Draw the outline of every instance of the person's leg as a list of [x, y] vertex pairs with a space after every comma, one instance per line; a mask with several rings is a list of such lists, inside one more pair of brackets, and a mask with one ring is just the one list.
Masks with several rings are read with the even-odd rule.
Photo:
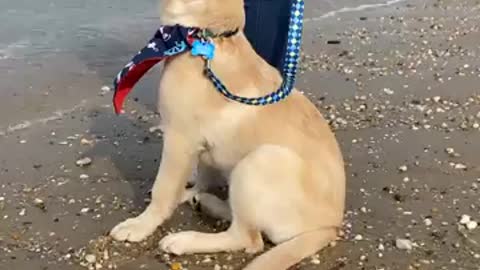
[[288, 29], [292, 0], [245, 0], [246, 22], [245, 33], [248, 39], [258, 54], [266, 60], [270, 64], [282, 72], [288, 36]]

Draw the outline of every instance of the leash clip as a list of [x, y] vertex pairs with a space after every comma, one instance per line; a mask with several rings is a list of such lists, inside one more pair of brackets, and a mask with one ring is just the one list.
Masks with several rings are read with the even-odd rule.
[[215, 52], [215, 47], [214, 43], [210, 41], [196, 40], [195, 40], [192, 45], [191, 54], [194, 56], [200, 56], [202, 57], [206, 60], [211, 60], [214, 58]]

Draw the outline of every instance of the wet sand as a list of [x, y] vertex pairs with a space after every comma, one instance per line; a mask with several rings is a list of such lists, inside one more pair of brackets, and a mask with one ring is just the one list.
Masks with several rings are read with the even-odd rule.
[[[441, 1], [403, 1], [394, 5], [341, 13], [322, 18], [321, 4], [310, 4], [306, 23], [303, 68], [298, 85], [318, 106], [335, 130], [347, 162], [348, 186], [345, 234], [335, 245], [302, 262], [300, 269], [373, 269], [378, 270], [433, 269], [480, 270], [480, 228], [473, 229], [474, 222], [480, 222], [480, 52], [480, 4], [471, 0]], [[182, 269], [241, 269], [252, 257], [240, 253], [174, 257], [163, 254], [157, 248], [158, 241], [166, 232], [190, 229], [209, 231], [223, 230], [228, 224], [206, 218], [186, 205], [179, 208], [174, 217], [145, 242], [138, 244], [117, 243], [105, 236], [115, 224], [142, 211], [148, 201], [148, 193], [161, 158], [161, 134], [148, 131], [158, 123], [159, 117], [154, 111], [153, 94], [157, 79], [152, 75], [142, 81], [127, 104], [128, 114], [121, 117], [114, 116], [110, 103], [111, 95], [100, 90], [143, 42], [140, 37], [149, 31], [142, 28], [136, 41], [131, 41], [112, 55], [107, 37], [90, 49], [102, 57], [88, 58], [88, 48], [79, 56], [51, 58], [23, 63], [10, 59], [0, 62], [2, 87], [12, 90], [1, 94], [0, 139], [0, 269], [172, 269], [181, 264]], [[84, 156], [92, 159], [90, 166], [78, 167], [75, 162]], [[409, 249], [398, 248], [397, 239], [406, 244]], [[470, 222], [461, 222], [462, 216], [470, 216]]]

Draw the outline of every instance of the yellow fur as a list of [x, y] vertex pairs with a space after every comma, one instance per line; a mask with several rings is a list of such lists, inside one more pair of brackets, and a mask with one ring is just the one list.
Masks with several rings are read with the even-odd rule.
[[[343, 158], [333, 133], [314, 105], [296, 89], [285, 101], [263, 107], [246, 106], [226, 99], [215, 90], [212, 84], [203, 74], [203, 59], [184, 54], [166, 63], [160, 85], [159, 105], [165, 137], [162, 161], [152, 192], [152, 202], [142, 214], [117, 225], [110, 234], [117, 240], [141, 241], [149, 235], [171, 215], [178, 204], [197, 194], [201, 205], [214, 213], [232, 218], [232, 225], [227, 231], [217, 234], [207, 234], [196, 232], [184, 232], [167, 236], [160, 242], [160, 249], [177, 254], [245, 249], [249, 253], [263, 250], [263, 242], [259, 233], [264, 232], [278, 246], [253, 261], [246, 269], [251, 270], [281, 270], [289, 267], [326, 246], [329, 242], [335, 239], [335, 230], [342, 224], [345, 198], [345, 176]], [[237, 95], [250, 97], [263, 95], [277, 89], [281, 82], [281, 75], [256, 54], [242, 32], [232, 37], [214, 40], [218, 50], [211, 66], [228, 88]], [[220, 32], [244, 27], [243, 0], [165, 0], [162, 11], [163, 24], [180, 24], [208, 28]], [[210, 196], [201, 196], [204, 192], [200, 182], [216, 180], [204, 176], [197, 179], [197, 188], [194, 193], [183, 188], [197, 165], [216, 169], [228, 177], [230, 184], [228, 204]]]

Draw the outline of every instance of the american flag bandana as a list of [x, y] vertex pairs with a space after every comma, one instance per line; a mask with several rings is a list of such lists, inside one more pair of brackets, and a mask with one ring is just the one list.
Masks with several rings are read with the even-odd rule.
[[123, 105], [127, 96], [135, 85], [145, 73], [158, 63], [168, 58], [191, 50], [193, 44], [196, 39], [195, 36], [200, 30], [196, 28], [190, 28], [177, 25], [172, 26], [163, 26], [158, 29], [153, 37], [149, 42], [118, 74], [114, 80], [114, 92], [113, 103], [116, 114], [123, 113]]

